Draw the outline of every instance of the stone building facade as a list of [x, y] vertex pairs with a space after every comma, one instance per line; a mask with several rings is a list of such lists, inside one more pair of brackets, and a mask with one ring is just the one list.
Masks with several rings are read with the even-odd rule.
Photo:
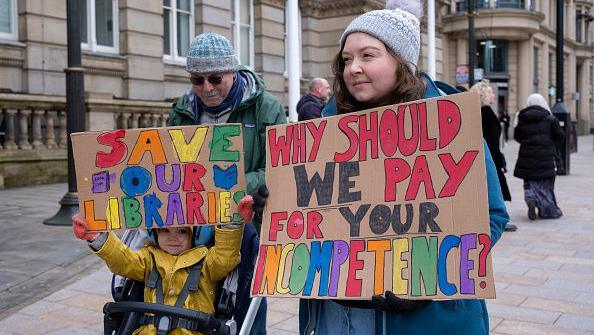
[[[261, 75], [269, 89], [286, 105], [287, 99], [286, 0], [82, 0], [81, 24], [87, 128], [93, 130], [164, 125], [172, 101], [189, 88], [188, 75], [184, 70], [185, 56], [191, 37], [206, 31], [215, 31], [227, 36], [234, 44], [241, 62]], [[65, 69], [67, 65], [66, 0], [0, 0], [0, 188], [59, 180], [65, 177]], [[553, 100], [555, 41], [553, 0], [480, 0], [476, 24], [480, 66], [498, 94], [496, 109], [506, 109], [512, 114], [522, 107], [528, 95], [535, 91]], [[317, 76], [331, 78], [331, 62], [339, 47], [338, 41], [343, 30], [354, 17], [366, 11], [382, 8], [385, 2], [377, 0], [300, 0], [299, 5], [300, 76], [302, 89], [309, 78]], [[582, 133], [589, 132], [592, 124], [592, 40], [590, 23], [593, 0], [566, 0], [565, 100]], [[456, 84], [456, 68], [467, 63], [467, 18], [464, 13], [464, 1], [437, 0], [436, 40], [437, 78]], [[422, 45], [419, 68], [425, 71], [427, 50], [426, 17], [422, 23]]]

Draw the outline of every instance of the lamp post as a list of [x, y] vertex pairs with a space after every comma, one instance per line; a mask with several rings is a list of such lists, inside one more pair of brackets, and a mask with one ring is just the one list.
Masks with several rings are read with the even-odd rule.
[[473, 85], [475, 80], [476, 56], [476, 47], [474, 18], [475, 6], [475, 0], [467, 0], [468, 26], [468, 77], [469, 89]]
[[570, 168], [570, 155], [569, 140], [571, 125], [571, 120], [570, 115], [564, 102], [564, 16], [564, 0], [556, 0], [557, 10], [556, 31], [557, 29], [556, 42], [556, 87], [555, 104], [552, 108], [552, 113], [556, 116], [565, 132], [565, 137], [563, 141], [557, 145], [561, 160], [556, 159], [557, 165], [557, 174], [561, 175], [565, 175], [569, 174]]
[[47, 225], [54, 225], [67, 226], [71, 224], [71, 218], [75, 213], [79, 211], [76, 180], [70, 133], [84, 131], [85, 123], [84, 78], [81, 62], [80, 12], [80, 2], [77, 0], [67, 0], [67, 33], [68, 67], [64, 70], [66, 73], [66, 99], [67, 133], [68, 169], [68, 191], [60, 201], [60, 208], [56, 215], [42, 222]]

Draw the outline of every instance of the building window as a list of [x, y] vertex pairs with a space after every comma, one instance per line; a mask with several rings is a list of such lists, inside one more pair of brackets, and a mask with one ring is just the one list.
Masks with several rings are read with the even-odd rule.
[[194, 34], [194, 10], [193, 1], [189, 0], [163, 0], [164, 43], [164, 58], [175, 61], [184, 62], [188, 51], [191, 38]]
[[233, 42], [240, 64], [252, 68], [254, 67], [254, 43], [253, 0], [232, 0], [231, 17], [231, 25], [233, 33]]
[[88, 50], [95, 52], [101, 52], [118, 53], [118, 13], [117, 0], [86, 0], [80, 2], [81, 6], [80, 10], [81, 18], [81, 36], [82, 48]]
[[539, 48], [534, 46], [533, 51], [533, 93], [537, 93], [538, 91], [539, 79], [539, 75], [538, 71], [539, 67], [538, 68], [539, 60]]
[[0, 39], [17, 40], [17, 21], [18, 19], [16, 5], [16, 0], [0, 0]]
[[581, 10], [576, 10], [575, 25], [575, 38], [576, 42], [580, 43], [583, 42], [582, 39], [582, 15], [583, 17]]
[[508, 41], [504, 40], [484, 40], [477, 42], [478, 58], [478, 67], [483, 68], [485, 73], [507, 73], [508, 63]]

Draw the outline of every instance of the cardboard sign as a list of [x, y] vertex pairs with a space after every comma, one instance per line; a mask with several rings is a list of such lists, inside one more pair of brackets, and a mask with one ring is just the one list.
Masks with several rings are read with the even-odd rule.
[[398, 296], [409, 299], [495, 298], [490, 252], [490, 236], [485, 163], [479, 99], [476, 93], [465, 93], [381, 108], [312, 121], [267, 128], [267, 154], [266, 179], [270, 194], [265, 210], [258, 258], [252, 282], [252, 295], [307, 298], [366, 299], [389, 290]]
[[238, 202], [246, 193], [243, 163], [243, 144], [240, 124], [213, 125], [117, 130], [102, 132], [75, 133], [71, 135], [75, 163], [80, 210], [85, 216], [91, 230], [98, 231], [188, 225], [218, 224], [242, 221], [236, 210]]

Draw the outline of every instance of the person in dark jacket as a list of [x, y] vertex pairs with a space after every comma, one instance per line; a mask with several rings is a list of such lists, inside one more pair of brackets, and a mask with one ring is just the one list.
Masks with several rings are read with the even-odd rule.
[[315, 78], [310, 81], [308, 88], [309, 92], [300, 99], [297, 106], [298, 121], [302, 121], [320, 118], [322, 110], [329, 98], [330, 94], [330, 89], [327, 80], [322, 78]]
[[[497, 170], [497, 174], [503, 195], [504, 201], [511, 201], [511, 194], [506, 179], [505, 174], [507, 171], [505, 157], [500, 149], [500, 141], [502, 129], [501, 125], [497, 116], [491, 107], [494, 102], [494, 94], [492, 89], [487, 80], [483, 80], [473, 85], [470, 90], [479, 93], [481, 102], [481, 115], [483, 136], [489, 148]], [[508, 224], [504, 231], [517, 231], [517, 226], [512, 224]]]
[[563, 214], [557, 204], [554, 192], [554, 185], [556, 173], [555, 154], [555, 142], [561, 141], [565, 136], [557, 119], [553, 116], [545, 99], [539, 94], [533, 94], [528, 97], [527, 107], [518, 113], [518, 123], [514, 131], [514, 139], [521, 144], [514, 172], [514, 176], [524, 180], [524, 194], [528, 209], [528, 216], [530, 220], [534, 220], [538, 217], [543, 218], [559, 218]]

